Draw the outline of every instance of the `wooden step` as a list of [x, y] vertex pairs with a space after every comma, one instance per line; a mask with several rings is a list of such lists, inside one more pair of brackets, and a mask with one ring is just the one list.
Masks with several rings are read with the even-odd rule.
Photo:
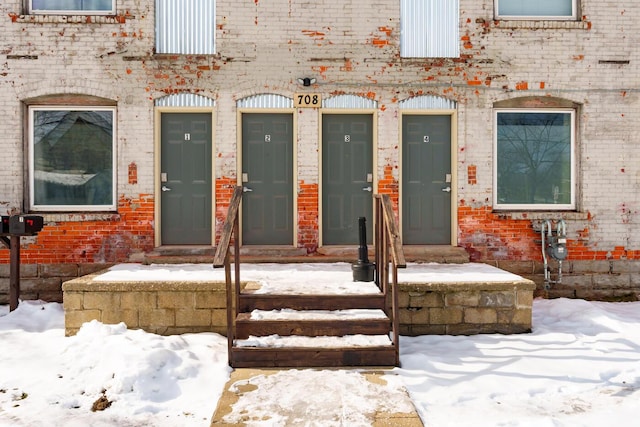
[[240, 313], [236, 320], [236, 338], [245, 339], [252, 335], [257, 336], [279, 335], [284, 336], [298, 335], [314, 337], [319, 336], [341, 336], [353, 334], [374, 335], [388, 334], [391, 328], [391, 322], [389, 318], [339, 319], [322, 319], [308, 320], [304, 319], [272, 320], [268, 319], [258, 320], [252, 320], [250, 313]]
[[248, 367], [317, 367], [368, 366], [398, 366], [398, 349], [391, 339], [392, 323], [386, 312], [387, 299], [382, 293], [347, 294], [290, 294], [256, 293], [248, 290], [238, 295], [238, 313], [235, 320], [234, 338], [229, 352], [230, 364], [233, 368]]
[[386, 300], [384, 294], [327, 295], [290, 295], [268, 294], [247, 294], [243, 293], [239, 295], [238, 312], [250, 312], [256, 309], [263, 310], [275, 310], [288, 308], [295, 310], [342, 310], [358, 308], [359, 309], [379, 309], [384, 310], [386, 305]]
[[233, 347], [231, 351], [234, 368], [265, 367], [335, 367], [358, 366], [396, 366], [396, 353], [393, 346], [382, 346], [378, 347], [352, 348], [242, 348]]

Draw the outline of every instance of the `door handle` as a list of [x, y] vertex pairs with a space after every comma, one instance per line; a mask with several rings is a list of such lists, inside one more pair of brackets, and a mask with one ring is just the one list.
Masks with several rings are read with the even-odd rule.
[[365, 191], [372, 192], [372, 187], [370, 186], [366, 187], [363, 187], [362, 190]]
[[243, 187], [243, 193], [250, 192], [254, 191], [252, 189], [247, 187]]
[[445, 192], [450, 193], [452, 191], [451, 188], [452, 187], [445, 187], [447, 188], [443, 188], [442, 191]]
[[166, 186], [163, 185], [161, 188], [161, 189], [163, 192], [170, 191], [172, 190]]

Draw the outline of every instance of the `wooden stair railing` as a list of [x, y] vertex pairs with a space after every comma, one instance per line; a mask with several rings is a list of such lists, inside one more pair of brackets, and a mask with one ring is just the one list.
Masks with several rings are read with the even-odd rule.
[[[242, 186], [236, 186], [232, 196], [218, 246], [217, 246], [213, 264], [214, 268], [219, 268], [224, 266], [225, 270], [227, 315], [227, 331], [229, 364], [231, 364], [231, 357], [234, 340], [234, 323], [239, 304], [240, 284], [240, 254], [239, 221], [239, 209], [242, 198]], [[232, 236], [234, 248], [233, 256], [234, 270], [234, 280], [232, 284], [230, 261], [230, 247]]]
[[387, 299], [387, 306], [391, 306], [392, 332], [392, 341], [396, 354], [396, 366], [399, 366], [399, 330], [398, 307], [398, 277], [397, 268], [407, 268], [401, 240], [396, 222], [390, 197], [386, 195], [374, 194], [374, 219], [375, 228], [374, 237], [374, 261], [376, 266], [375, 281], [380, 289]]
[[[242, 187], [237, 186], [234, 190], [214, 259], [214, 267], [225, 267], [225, 275], [227, 299], [227, 330], [229, 365], [233, 367], [290, 367], [332, 366], [399, 365], [399, 347], [397, 277], [397, 269], [406, 265], [391, 203], [388, 195], [375, 195], [375, 227], [374, 238], [376, 271], [375, 282], [381, 294], [349, 295], [285, 295], [257, 294], [240, 290], [239, 208], [242, 198]], [[377, 345], [361, 348], [342, 347], [329, 349], [312, 347], [252, 348], [243, 347], [238, 341], [246, 340], [250, 335], [265, 336], [272, 334], [314, 337], [323, 335], [340, 336], [359, 334], [388, 336], [391, 345]], [[285, 308], [300, 310], [313, 310], [376, 309], [384, 311], [384, 318], [339, 321], [302, 319], [290, 322], [274, 321], [253, 321], [250, 314], [254, 309], [265, 310], [276, 310]], [[231, 271], [231, 261], [235, 268], [233, 281]], [[232, 242], [234, 246], [232, 262], [230, 249]]]

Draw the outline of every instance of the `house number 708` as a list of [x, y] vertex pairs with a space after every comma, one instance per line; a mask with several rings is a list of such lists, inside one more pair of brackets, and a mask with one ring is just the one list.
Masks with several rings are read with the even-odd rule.
[[298, 100], [298, 104], [308, 105], [312, 105], [315, 106], [319, 104], [319, 97], [317, 94], [311, 95], [305, 95], [299, 94], [298, 96], [297, 94]]
[[317, 93], [299, 93], [294, 95], [294, 108], [319, 108], [322, 102], [322, 98], [321, 94]]

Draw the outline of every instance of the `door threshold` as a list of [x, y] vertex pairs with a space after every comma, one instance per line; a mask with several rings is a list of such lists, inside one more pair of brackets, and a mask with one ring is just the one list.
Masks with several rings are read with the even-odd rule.
[[465, 248], [451, 245], [403, 245], [403, 252], [407, 261], [418, 262], [451, 263], [467, 263], [470, 261], [469, 256]]
[[[257, 256], [280, 257], [289, 257], [306, 256], [308, 251], [304, 248], [299, 248], [288, 245], [249, 245], [240, 247], [240, 256]], [[230, 248], [233, 254], [233, 247]]]
[[154, 250], [147, 255], [172, 256], [182, 256], [191, 255], [214, 256], [217, 247], [210, 245], [163, 245], [152, 249]]

